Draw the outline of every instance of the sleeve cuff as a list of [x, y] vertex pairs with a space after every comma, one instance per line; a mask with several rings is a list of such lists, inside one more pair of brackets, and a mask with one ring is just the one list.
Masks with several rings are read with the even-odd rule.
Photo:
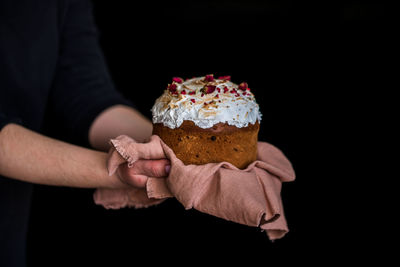
[[7, 125], [8, 124], [13, 123], [22, 125], [22, 120], [19, 118], [13, 117], [9, 117], [4, 114], [0, 112], [0, 132], [3, 128], [3, 127]]
[[98, 101], [95, 105], [91, 105], [86, 111], [84, 116], [80, 117], [76, 122], [74, 132], [79, 134], [76, 141], [83, 146], [90, 147], [89, 136], [89, 131], [92, 124], [98, 115], [105, 110], [110, 107], [117, 105], [125, 105], [130, 107], [135, 108], [134, 104], [128, 100], [121, 97], [117, 97], [113, 98], [106, 98], [101, 101]]

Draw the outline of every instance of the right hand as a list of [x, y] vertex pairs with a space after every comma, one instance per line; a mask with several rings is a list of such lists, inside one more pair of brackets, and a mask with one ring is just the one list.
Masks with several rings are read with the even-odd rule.
[[131, 167], [128, 167], [128, 163], [121, 164], [118, 168], [116, 173], [119, 179], [124, 183], [137, 188], [145, 188], [148, 178], [165, 178], [168, 176], [170, 168], [170, 161], [167, 159], [159, 159], [155, 160], [149, 159], [141, 159], [133, 163]]

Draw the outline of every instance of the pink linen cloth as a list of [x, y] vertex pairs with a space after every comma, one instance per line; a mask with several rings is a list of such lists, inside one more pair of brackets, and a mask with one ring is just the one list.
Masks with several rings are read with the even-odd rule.
[[137, 143], [128, 136], [122, 135], [111, 141], [110, 157], [108, 163], [109, 174], [112, 175], [117, 169], [120, 164], [127, 162], [130, 167], [139, 159], [157, 159], [168, 158], [171, 163], [170, 173], [167, 179], [149, 178], [145, 189], [126, 189], [122, 190], [108, 189], [97, 189], [94, 194], [94, 200], [96, 204], [101, 205], [108, 209], [117, 209], [125, 207], [133, 207], [137, 208], [146, 207], [157, 204], [173, 196], [187, 209], [193, 208], [202, 212], [216, 216], [234, 222], [263, 229], [271, 240], [282, 238], [288, 231], [280, 194], [282, 183], [295, 180], [295, 174], [290, 162], [278, 148], [266, 142], [258, 142], [258, 151], [257, 160], [249, 165], [246, 169], [241, 170], [226, 162], [201, 165], [185, 165], [177, 158], [172, 150], [157, 136], [153, 135], [148, 143]]

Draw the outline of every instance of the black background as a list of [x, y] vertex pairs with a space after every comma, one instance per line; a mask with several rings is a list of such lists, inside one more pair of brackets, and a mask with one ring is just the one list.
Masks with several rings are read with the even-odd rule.
[[347, 163], [358, 166], [352, 152], [360, 146], [359, 129], [374, 116], [367, 108], [371, 99], [379, 100], [368, 88], [377, 82], [377, 72], [385, 55], [385, 41], [389, 19], [387, 15], [388, 7], [378, 1], [320, 1], [316, 3], [300, 1], [230, 1], [173, 1], [137, 3], [130, 1], [94, 1], [94, 12], [100, 35], [100, 41], [113, 79], [118, 89], [136, 104], [139, 110], [150, 118], [150, 110], [154, 102], [174, 76], [185, 78], [213, 73], [217, 76], [231, 74], [233, 83], [246, 81], [255, 94], [263, 115], [259, 140], [270, 142], [280, 148], [292, 162], [297, 175], [296, 182], [283, 184], [282, 198], [290, 231], [283, 239], [271, 243], [265, 234], [258, 229], [229, 222], [192, 210], [186, 211], [175, 199], [169, 199], [158, 206], [139, 210], [127, 209], [110, 211], [94, 205], [92, 198], [93, 190], [37, 186], [34, 197], [28, 247], [29, 263], [33, 266], [88, 263], [92, 265], [115, 261], [113, 266], [133, 265], [140, 261], [162, 264], [195, 263], [236, 263], [242, 260], [264, 264], [280, 261], [318, 262], [316, 255], [330, 254], [328, 259], [332, 261], [354, 252], [350, 247], [339, 245], [333, 251], [327, 246], [347, 239], [346, 244], [352, 245], [344, 231], [357, 228], [349, 216], [360, 213], [360, 202], [344, 203], [344, 197], [350, 190], [342, 187], [340, 180], [352, 176], [352, 172], [343, 172]]

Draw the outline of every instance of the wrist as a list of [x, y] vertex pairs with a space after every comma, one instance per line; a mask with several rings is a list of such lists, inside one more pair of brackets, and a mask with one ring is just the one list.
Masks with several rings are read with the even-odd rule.
[[118, 175], [118, 172], [114, 172], [114, 174], [110, 175], [109, 176], [109, 172], [106, 167], [107, 165], [108, 156], [106, 153], [102, 152], [98, 152], [101, 157], [101, 161], [100, 159], [101, 165], [101, 173], [99, 174], [101, 178], [101, 183], [98, 187], [113, 189], [119, 189], [126, 188], [129, 186], [121, 180]]
[[129, 186], [128, 184], [123, 182], [118, 176], [116, 173], [110, 176], [109, 175], [110, 180], [110, 184], [109, 188], [114, 189], [121, 189], [128, 188]]

